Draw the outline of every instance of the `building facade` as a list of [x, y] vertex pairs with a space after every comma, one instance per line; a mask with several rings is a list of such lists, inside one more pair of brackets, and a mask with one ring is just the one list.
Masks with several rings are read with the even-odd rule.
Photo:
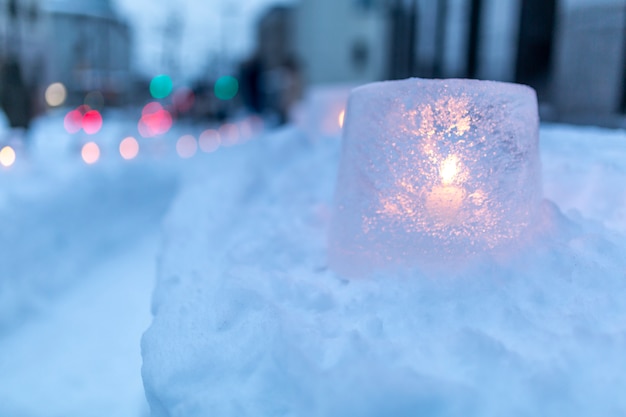
[[[309, 82], [313, 83], [364, 82], [413, 76], [443, 78], [474, 78], [523, 83], [536, 88], [545, 116], [576, 121], [584, 116], [620, 115], [626, 112], [626, 4], [623, 0], [329, 0], [300, 0], [298, 25], [299, 35], [298, 51], [305, 59]], [[353, 57], [366, 55], [365, 70], [358, 71]], [[355, 53], [358, 38], [364, 46], [365, 54]]]
[[81, 103], [88, 92], [97, 91], [104, 96], [108, 104], [118, 104], [124, 101], [129, 88], [131, 43], [129, 26], [117, 16], [108, 0], [0, 0], [0, 62], [5, 63], [12, 60], [18, 60], [23, 79], [36, 96], [38, 105], [43, 105], [43, 90], [53, 82], [62, 82], [68, 90], [68, 103], [74, 104]]
[[99, 91], [110, 105], [125, 101], [124, 96], [129, 89], [131, 43], [129, 26], [117, 15], [108, 0], [42, 0], [43, 4], [45, 32], [51, 40], [45, 41], [44, 60], [46, 67], [42, 77], [45, 85], [55, 82], [61, 82], [67, 87], [70, 101], [81, 102], [84, 95], [92, 91]]
[[383, 1], [375, 0], [300, 0], [296, 14], [296, 37], [297, 53], [302, 62], [307, 81], [314, 84], [366, 82], [384, 78], [389, 57], [386, 44], [386, 32], [388, 28]]
[[12, 60], [17, 60], [22, 68], [24, 81], [32, 84], [38, 76], [42, 66], [43, 41], [45, 37], [40, 0], [0, 0], [0, 65]]

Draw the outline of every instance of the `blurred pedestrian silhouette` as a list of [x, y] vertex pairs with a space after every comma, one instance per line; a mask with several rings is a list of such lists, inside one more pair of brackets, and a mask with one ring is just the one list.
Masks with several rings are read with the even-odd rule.
[[287, 123], [290, 109], [300, 97], [302, 88], [302, 80], [300, 66], [296, 58], [292, 41], [294, 37], [293, 22], [293, 9], [287, 6], [275, 6], [267, 11], [260, 19], [257, 26], [257, 42], [256, 49], [252, 56], [240, 66], [240, 73], [241, 89], [244, 105], [251, 111], [275, 120], [278, 125]]
[[25, 140], [33, 116], [32, 99], [31, 91], [26, 84], [23, 79], [19, 62], [14, 58], [9, 58], [8, 62], [3, 65], [0, 74], [0, 104], [7, 118], [11, 130], [10, 137], [5, 139], [11, 139], [18, 135]]

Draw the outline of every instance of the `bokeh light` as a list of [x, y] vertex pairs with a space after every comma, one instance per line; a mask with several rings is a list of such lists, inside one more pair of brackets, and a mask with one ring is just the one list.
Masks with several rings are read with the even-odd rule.
[[1, 165], [8, 168], [14, 164], [16, 159], [16, 154], [12, 147], [8, 146], [4, 146], [0, 151], [0, 165]]
[[198, 146], [196, 140], [193, 136], [189, 135], [184, 135], [177, 140], [176, 146], [176, 150], [178, 154], [181, 158], [190, 158], [196, 154]]
[[98, 145], [94, 142], [89, 142], [82, 146], [81, 152], [81, 156], [84, 162], [88, 164], [94, 164], [99, 160], [100, 156], [100, 149]]
[[163, 108], [161, 104], [157, 102], [149, 102], [143, 107], [142, 112], [142, 116], [155, 113], [159, 111], [163, 110]]
[[120, 142], [119, 148], [119, 152], [123, 159], [128, 160], [134, 159], [138, 155], [139, 151], [139, 144], [137, 140], [133, 137], [127, 137]]
[[171, 78], [168, 75], [162, 74], [156, 76], [151, 80], [150, 87], [150, 92], [153, 98], [157, 99], [161, 99], [165, 98], [171, 94], [173, 87], [173, 83]]
[[225, 146], [232, 146], [237, 144], [239, 140], [239, 130], [237, 125], [230, 123], [226, 123], [220, 127], [219, 132], [221, 139], [221, 143]]
[[142, 116], [138, 124], [138, 130], [141, 136], [145, 138], [153, 137], [167, 133], [171, 129], [173, 122], [171, 114], [166, 110], [157, 102], [150, 102], [143, 107]]
[[75, 110], [69, 111], [66, 115], [64, 119], [64, 127], [67, 132], [71, 134], [76, 133], [82, 129], [83, 114], [80, 110], [76, 109]]
[[48, 86], [45, 92], [45, 100], [49, 107], [56, 107], [60, 106], [65, 103], [67, 96], [67, 91], [65, 86], [61, 82], [57, 82]]
[[218, 78], [214, 86], [214, 92], [216, 97], [222, 100], [229, 100], [233, 98], [237, 95], [239, 88], [239, 82], [235, 77], [231, 76], [223, 76]]
[[219, 147], [221, 143], [220, 135], [218, 131], [211, 129], [209, 129], [202, 132], [198, 140], [200, 149], [204, 152], [209, 153], [216, 151]]
[[89, 110], [83, 115], [82, 120], [82, 127], [85, 132], [90, 135], [95, 134], [100, 131], [102, 127], [103, 121], [101, 114], [96, 110]]

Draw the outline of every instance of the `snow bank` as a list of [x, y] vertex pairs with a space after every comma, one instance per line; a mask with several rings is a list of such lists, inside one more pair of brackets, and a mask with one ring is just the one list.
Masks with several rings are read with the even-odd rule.
[[621, 415], [626, 413], [626, 398], [621, 394], [626, 381], [626, 249], [623, 184], [626, 180], [626, 133], [550, 126], [542, 130], [542, 152], [546, 195], [568, 209], [566, 217], [553, 203], [543, 202], [541, 211], [542, 233], [529, 250], [506, 259], [495, 259], [452, 274], [414, 270], [401, 275], [381, 276], [366, 280], [344, 280], [327, 269], [326, 246], [330, 207], [339, 154], [339, 142], [323, 141], [313, 145], [294, 131], [284, 131], [222, 154], [221, 160], [200, 169], [186, 185], [167, 217], [157, 285], [153, 298], [153, 322], [142, 341], [144, 387], [154, 416], [397, 416], [560, 416]]
[[157, 167], [144, 164], [103, 164], [87, 168], [75, 157], [72, 166], [56, 166], [55, 171], [48, 171], [49, 167], [34, 169], [23, 166], [13, 172], [5, 172], [0, 178], [0, 249], [0, 333], [19, 326], [27, 315], [38, 311], [41, 305], [73, 284], [82, 276], [85, 269], [106, 254], [119, 249], [121, 243], [128, 243], [156, 224], [168, 207], [176, 189], [176, 178], [170, 173], [160, 172]]

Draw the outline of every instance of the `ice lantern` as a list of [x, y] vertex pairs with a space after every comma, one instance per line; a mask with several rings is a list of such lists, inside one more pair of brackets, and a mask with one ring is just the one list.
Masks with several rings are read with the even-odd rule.
[[513, 247], [526, 235], [541, 200], [540, 161], [538, 151], [538, 114], [535, 91], [525, 86], [500, 82], [452, 79], [446, 80], [409, 79], [370, 84], [356, 89], [350, 94], [343, 135], [343, 146], [329, 241], [329, 263], [335, 271], [348, 275], [362, 274], [386, 266], [455, 265], [478, 255]]

